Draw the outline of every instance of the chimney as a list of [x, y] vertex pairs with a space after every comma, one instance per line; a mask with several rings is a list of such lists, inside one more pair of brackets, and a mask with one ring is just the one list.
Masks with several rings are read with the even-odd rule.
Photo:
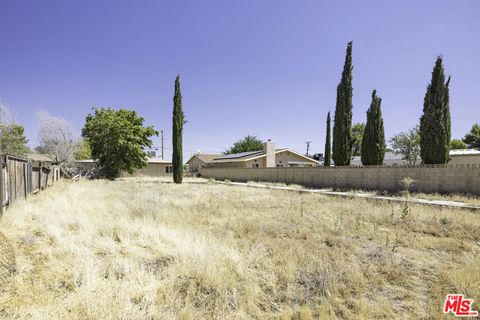
[[265, 152], [266, 156], [266, 163], [265, 165], [267, 168], [272, 167], [276, 167], [275, 150], [275, 145], [269, 138], [268, 141], [263, 143], [263, 151]]

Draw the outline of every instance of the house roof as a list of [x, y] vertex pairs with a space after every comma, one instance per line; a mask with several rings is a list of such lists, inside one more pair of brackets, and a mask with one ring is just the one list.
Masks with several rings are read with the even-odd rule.
[[[240, 162], [252, 160], [264, 157], [266, 157], [265, 151], [253, 151], [251, 152], [246, 152], [234, 154], [231, 154], [212, 159], [211, 161], [208, 161], [208, 163], [231, 162]], [[311, 162], [319, 164], [320, 162], [287, 148], [280, 149], [276, 149], [275, 154], [287, 151], [292, 153], [302, 158]]]
[[220, 154], [209, 154], [195, 153], [197, 154], [192, 155], [188, 161], [185, 163], [189, 163], [192, 159], [196, 157], [201, 160], [201, 161], [206, 162], [213, 160], [215, 158], [223, 156]]
[[156, 158], [151, 158], [147, 159], [147, 163], [161, 163], [170, 164], [173, 162], [170, 160], [166, 160], [161, 158], [155, 157]]
[[264, 152], [262, 151], [253, 151], [249, 152], [245, 152], [233, 154], [229, 154], [217, 157], [211, 160], [218, 160], [233, 159], [237, 159], [254, 156], [255, 155], [260, 155]]

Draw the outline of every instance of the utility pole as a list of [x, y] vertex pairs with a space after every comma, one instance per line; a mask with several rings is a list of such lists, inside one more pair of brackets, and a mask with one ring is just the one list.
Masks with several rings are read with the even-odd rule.
[[163, 130], [161, 130], [161, 155], [163, 161], [164, 158], [164, 143]]
[[311, 141], [307, 141], [306, 144], [306, 156], [309, 156], [309, 150]]

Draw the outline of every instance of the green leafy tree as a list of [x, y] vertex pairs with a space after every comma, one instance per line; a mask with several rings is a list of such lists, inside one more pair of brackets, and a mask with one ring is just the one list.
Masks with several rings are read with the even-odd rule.
[[330, 112], [328, 112], [326, 124], [326, 137], [324, 161], [324, 166], [330, 166], [331, 164], [331, 125]]
[[20, 125], [15, 123], [13, 113], [9, 105], [5, 103], [1, 98], [0, 100], [0, 142], [1, 148], [0, 153], [5, 154], [20, 156], [25, 156], [30, 150], [27, 146], [28, 141], [24, 133], [24, 127]]
[[398, 154], [401, 154], [403, 159], [407, 161], [412, 165], [416, 163], [419, 158], [420, 154], [420, 140], [419, 129], [418, 125], [411, 129], [406, 132], [402, 132], [393, 136], [390, 140], [390, 143], [393, 151]]
[[243, 138], [235, 142], [232, 147], [225, 151], [225, 154], [234, 154], [243, 152], [258, 151], [263, 149], [263, 142], [255, 136], [249, 135], [248, 135]]
[[183, 111], [182, 106], [182, 98], [180, 84], [180, 78], [181, 77], [177, 76], [175, 82], [175, 88], [173, 102], [173, 125], [172, 136], [173, 152], [172, 157], [173, 175], [173, 179], [175, 183], [182, 183], [183, 177], [183, 146], [182, 142], [183, 134], [183, 125], [185, 124], [185, 120]]
[[132, 174], [138, 169], [145, 167], [147, 164], [147, 155], [144, 149], [153, 145], [150, 137], [158, 135], [158, 131], [154, 130], [152, 126], [145, 127], [143, 118], [138, 116], [135, 111], [123, 109], [115, 110], [108, 108], [94, 109], [94, 114], [88, 114], [86, 118], [86, 122], [82, 131], [83, 138], [88, 140], [91, 150], [92, 158], [98, 161], [98, 165], [102, 168], [106, 177], [112, 179], [119, 177], [122, 171]]
[[427, 91], [424, 100], [423, 114], [420, 120], [420, 134], [421, 158], [425, 164], [443, 164], [448, 162], [449, 158], [449, 151], [451, 135], [451, 126], [449, 100], [449, 89], [450, 77], [445, 81], [444, 71], [442, 58], [438, 57], [436, 61], [434, 69], [432, 73], [432, 78], [430, 83], [427, 87]]
[[376, 90], [373, 90], [372, 95], [372, 101], [370, 107], [367, 112], [367, 120], [362, 141], [361, 156], [362, 164], [367, 165], [382, 165], [383, 163], [385, 152], [385, 140], [384, 127], [381, 109], [381, 98], [376, 95]]
[[365, 123], [355, 123], [352, 127], [352, 158], [355, 156], [361, 156], [362, 142], [365, 129]]
[[86, 139], [82, 139], [82, 140], [78, 142], [78, 147], [74, 154], [75, 161], [76, 160], [82, 160], [91, 159], [92, 155], [91, 154], [91, 149], [90, 145]]
[[456, 139], [452, 139], [450, 142], [450, 150], [467, 149], [468, 147], [466, 143], [461, 140]]
[[28, 141], [25, 135], [23, 126], [15, 123], [8, 124], [0, 124], [1, 153], [6, 154], [20, 156], [24, 156], [31, 151], [27, 146]]
[[352, 96], [353, 92], [352, 83], [352, 42], [349, 42], [347, 46], [344, 66], [340, 83], [337, 87], [337, 93], [333, 133], [333, 153], [332, 157], [335, 164], [339, 166], [344, 165], [349, 165], [351, 160], [352, 142], [351, 123], [352, 125]]
[[467, 143], [468, 148], [476, 149], [480, 149], [480, 125], [476, 123], [472, 126], [472, 127], [469, 133], [467, 133], [463, 139], [463, 142]]

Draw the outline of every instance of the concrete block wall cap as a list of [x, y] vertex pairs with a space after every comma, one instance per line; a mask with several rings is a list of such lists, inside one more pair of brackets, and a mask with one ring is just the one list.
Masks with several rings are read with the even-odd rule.
[[267, 169], [281, 170], [285, 169], [296, 170], [303, 170], [336, 169], [364, 169], [387, 168], [397, 169], [406, 168], [462, 168], [480, 168], [480, 164], [434, 164], [412, 165], [406, 164], [404, 165], [378, 165], [364, 166], [360, 165], [342, 166], [328, 166], [306, 167], [299, 167], [279, 168], [275, 167], [269, 168], [215, 168], [212, 167], [208, 168], [201, 168], [201, 170], [209, 170], [226, 169], [230, 170], [253, 169]]

